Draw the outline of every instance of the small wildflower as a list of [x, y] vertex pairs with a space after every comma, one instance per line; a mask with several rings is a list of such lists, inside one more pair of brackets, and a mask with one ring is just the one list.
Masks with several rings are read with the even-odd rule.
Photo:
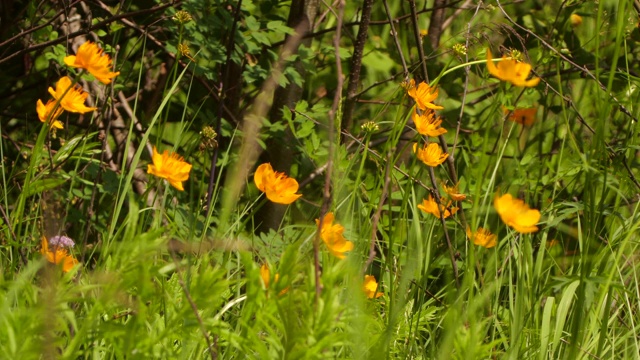
[[108, 54], [103, 54], [103, 50], [96, 44], [88, 40], [79, 47], [76, 55], [65, 56], [64, 60], [65, 64], [71, 67], [87, 69], [86, 70], [98, 80], [104, 84], [110, 84], [113, 78], [120, 74], [117, 72], [111, 72], [112, 65], [112, 61]]
[[573, 27], [577, 27], [581, 25], [583, 21], [582, 17], [579, 15], [574, 13], [570, 15], [570, 22]]
[[532, 125], [535, 121], [535, 117], [538, 109], [534, 107], [530, 108], [517, 108], [512, 111], [503, 106], [503, 111], [505, 114], [509, 114], [508, 119], [511, 121], [527, 126]]
[[75, 246], [75, 242], [70, 238], [66, 236], [54, 236], [49, 239], [49, 245], [54, 246], [58, 246], [67, 248], [71, 248]]
[[420, 32], [420, 38], [423, 38], [427, 36], [428, 34], [428, 30], [426, 29], [421, 29]]
[[378, 284], [374, 275], [365, 275], [365, 277], [363, 285], [363, 290], [365, 293], [366, 297], [370, 299], [374, 298], [378, 298], [384, 295], [382, 292], [375, 292], [378, 288]]
[[481, 227], [479, 227], [475, 233], [472, 233], [469, 227], [467, 227], [466, 232], [468, 238], [475, 244], [486, 248], [490, 248], [494, 247], [497, 243], [497, 235], [493, 234], [488, 230]]
[[[350, 241], [346, 240], [343, 235], [344, 227], [339, 224], [333, 224], [334, 218], [333, 212], [329, 212], [323, 217], [322, 227], [320, 232], [320, 236], [330, 252], [332, 254], [340, 259], [345, 259], [345, 252], [351, 251], [354, 247], [354, 244]], [[320, 221], [316, 218], [316, 224], [318, 225]]]
[[88, 107], [84, 105], [85, 101], [89, 94], [83, 91], [81, 87], [77, 84], [72, 86], [72, 82], [70, 78], [66, 76], [64, 76], [57, 82], [55, 91], [53, 88], [49, 87], [48, 91], [54, 98], [54, 99], [59, 101], [59, 105], [66, 111], [78, 113], [86, 113], [97, 109], [94, 107]]
[[181, 24], [184, 24], [189, 22], [193, 20], [192, 16], [186, 11], [184, 10], [178, 10], [173, 17], [173, 20]]
[[[43, 236], [41, 243], [41, 249], [40, 251], [50, 263], [56, 264], [62, 264], [62, 268], [63, 272], [67, 272], [71, 270], [78, 262], [73, 255], [69, 254], [66, 248], [72, 246], [67, 246], [64, 244], [68, 244], [68, 241], [55, 240], [53, 244]], [[74, 243], [70, 238], [62, 237], [69, 240], [72, 245]], [[55, 237], [51, 239], [53, 240], [60, 237]]]
[[427, 83], [421, 82], [416, 88], [415, 80], [411, 79], [408, 84], [407, 91], [408, 95], [413, 98], [416, 103], [417, 107], [421, 110], [425, 110], [429, 109], [438, 110], [444, 109], [444, 107], [433, 104], [433, 102], [438, 96], [438, 89], [430, 87]]
[[[260, 273], [265, 289], [269, 289], [270, 283], [270, 272], [269, 267], [267, 263], [264, 263], [260, 268]], [[283, 295], [288, 292], [289, 288], [287, 287], [279, 292], [279, 296]], [[279, 279], [279, 275], [277, 272], [274, 277], [274, 283], [278, 283]]]
[[457, 43], [453, 45], [453, 50], [456, 54], [457, 55], [461, 57], [467, 55], [467, 49], [465, 45], [458, 43]]
[[539, 84], [540, 78], [535, 77], [529, 80], [526, 80], [531, 71], [531, 64], [520, 62], [512, 58], [510, 59], [505, 56], [502, 57], [502, 61], [498, 62], [498, 65], [494, 64], [490, 49], [487, 49], [487, 68], [491, 75], [503, 81], [509, 82], [516, 86], [527, 87], [533, 87]]
[[181, 55], [195, 62], [195, 59], [190, 55], [191, 53], [188, 45], [184, 43], [180, 43], [182, 44], [178, 44], [178, 50]]
[[524, 54], [520, 51], [516, 49], [510, 49], [509, 54], [510, 57], [518, 62], [523, 62], [524, 60]]
[[451, 207], [451, 202], [450, 200], [446, 207], [442, 204], [439, 206], [432, 196], [430, 194], [428, 199], [423, 199], [423, 203], [416, 206], [421, 210], [425, 212], [433, 215], [439, 219], [442, 212], [442, 217], [445, 219], [454, 214], [458, 211], [459, 207]]
[[434, 143], [425, 144], [425, 146], [421, 149], [418, 148], [418, 144], [416, 142], [413, 147], [413, 150], [416, 154], [419, 160], [420, 160], [428, 166], [435, 167], [443, 163], [448, 157], [448, 153], [443, 153], [442, 150], [438, 144]]
[[63, 129], [63, 125], [61, 121], [56, 119], [62, 114], [63, 108], [59, 106], [56, 107], [56, 100], [49, 100], [45, 106], [39, 98], [36, 105], [36, 109], [39, 118], [41, 122], [48, 122], [51, 128]]
[[275, 172], [270, 164], [271, 163], [264, 163], [257, 168], [254, 177], [254, 182], [256, 186], [260, 191], [264, 192], [269, 200], [275, 203], [284, 204], [290, 204], [299, 198], [302, 194], [296, 194], [299, 186], [297, 181], [294, 179], [289, 177], [283, 173]]
[[204, 126], [200, 132], [201, 137], [200, 150], [203, 151], [209, 149], [213, 149], [217, 148], [218, 144], [216, 139], [218, 135], [213, 127], [209, 126]]
[[494, 202], [494, 206], [503, 222], [510, 227], [521, 233], [530, 233], [538, 231], [538, 227], [534, 225], [539, 222], [541, 215], [539, 210], [532, 209], [520, 199], [514, 198], [509, 194], [505, 194], [500, 197], [497, 193]]
[[155, 145], [153, 148], [152, 160], [153, 164], [149, 164], [147, 173], [168, 180], [173, 187], [181, 191], [185, 190], [182, 183], [188, 179], [192, 165], [184, 161], [184, 158], [175, 153], [170, 153], [167, 149], [161, 154], [158, 153]]
[[367, 121], [361, 125], [361, 130], [367, 133], [371, 133], [379, 131], [379, 125], [373, 121]]
[[453, 201], [462, 201], [466, 199], [466, 195], [461, 193], [459, 193], [458, 187], [459, 183], [458, 183], [453, 186], [448, 186], [444, 184], [442, 184], [442, 186], [444, 190], [449, 196]]
[[438, 117], [436, 117], [435, 112], [431, 110], [427, 110], [429, 111], [424, 111], [420, 114], [416, 111], [412, 114], [412, 118], [416, 127], [416, 130], [422, 135], [434, 137], [447, 133], [447, 130], [441, 127], [442, 120]]

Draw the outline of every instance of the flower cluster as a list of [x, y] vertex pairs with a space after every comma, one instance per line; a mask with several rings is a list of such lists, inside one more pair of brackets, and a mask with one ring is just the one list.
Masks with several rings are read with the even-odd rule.
[[[96, 108], [86, 106], [85, 102], [89, 94], [84, 91], [80, 86], [67, 76], [63, 76], [57, 81], [55, 89], [49, 86], [48, 91], [53, 98], [44, 103], [39, 99], [36, 104], [36, 111], [41, 122], [49, 124], [50, 128], [63, 129], [63, 123], [57, 119], [62, 114], [63, 110], [69, 112], [82, 114], [96, 110]], [[111, 58], [107, 55], [94, 43], [89, 41], [84, 43], [80, 46], [76, 55], [69, 55], [64, 58], [64, 63], [68, 66], [75, 68], [80, 68], [86, 70], [102, 83], [109, 84], [115, 76], [119, 75], [119, 72], [111, 72], [112, 62]]]
[[[440, 137], [448, 131], [441, 127], [442, 121], [437, 115], [435, 111], [444, 108], [433, 103], [438, 95], [438, 90], [423, 82], [416, 86], [415, 80], [403, 84], [409, 96], [414, 100], [416, 105], [411, 117], [418, 133], [427, 137]], [[514, 50], [510, 57], [504, 56], [495, 64], [491, 52], [487, 48], [487, 67], [490, 74], [499, 79], [520, 87], [532, 87], [538, 85], [541, 79], [536, 77], [530, 78], [532, 66], [522, 61], [523, 54]], [[519, 199], [513, 199], [510, 194], [495, 197], [494, 205], [501, 219], [510, 227], [521, 233], [530, 233], [538, 230], [536, 225], [540, 219], [540, 211], [530, 208]], [[443, 189], [450, 199], [446, 203], [442, 198], [437, 202], [431, 194], [416, 207], [424, 212], [439, 218], [445, 219], [455, 214], [460, 209], [454, 203], [466, 200], [466, 194], [459, 192], [457, 183], [452, 186], [442, 184]], [[421, 146], [414, 144], [413, 151], [418, 159], [428, 166], [436, 167], [444, 162], [450, 156], [435, 142], [428, 142]], [[527, 126], [533, 125], [538, 108], [509, 108], [503, 107], [503, 111], [509, 120]], [[479, 227], [474, 231], [467, 227], [466, 232], [468, 238], [473, 244], [487, 248], [497, 246], [497, 235], [491, 233], [489, 229]]]
[[84, 104], [88, 94], [78, 85], [73, 83], [69, 77], [63, 76], [56, 84], [56, 88], [49, 87], [48, 92], [53, 98], [45, 104], [39, 99], [36, 105], [36, 111], [41, 122], [50, 124], [51, 128], [62, 129], [63, 125], [57, 118], [61, 115], [63, 110], [76, 113], [86, 113], [97, 109], [94, 107], [88, 107]]

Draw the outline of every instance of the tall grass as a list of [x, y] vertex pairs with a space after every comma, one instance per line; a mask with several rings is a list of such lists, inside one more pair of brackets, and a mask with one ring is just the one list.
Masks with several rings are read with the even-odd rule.
[[[219, 129], [215, 178], [210, 180], [212, 149], [199, 150], [204, 141], [194, 119], [219, 114], [196, 96], [196, 77], [210, 54], [203, 50], [185, 67], [171, 69], [155, 113], [144, 114], [140, 103], [131, 108], [143, 131], [130, 119], [124, 154], [120, 173], [109, 169], [102, 154], [112, 138], [103, 139], [99, 129], [53, 131], [35, 119], [18, 132], [7, 132], [9, 122], [0, 122], [2, 174], [0, 242], [0, 357], [10, 359], [51, 358], [269, 358], [554, 359], [640, 358], [639, 319], [640, 289], [636, 263], [640, 222], [637, 150], [638, 50], [630, 2], [601, 1], [597, 4], [541, 4], [541, 8], [500, 4], [462, 11], [445, 32], [428, 68], [438, 79], [445, 137], [452, 160], [431, 170], [413, 155], [412, 144], [424, 142], [410, 118], [415, 104], [392, 71], [365, 57], [366, 85], [392, 78], [362, 95], [373, 104], [362, 103], [354, 118], [358, 124], [376, 123], [340, 133], [341, 100], [333, 129], [328, 127], [331, 98], [313, 99], [312, 86], [334, 82], [333, 53], [326, 51], [327, 44], [317, 40], [307, 51], [329, 58], [302, 83], [309, 97], [284, 111], [282, 124], [266, 121], [272, 94], [288, 64], [280, 58], [261, 86], [252, 85], [255, 96], [240, 127], [227, 122]], [[259, 232], [260, 211], [271, 203], [252, 181], [265, 141], [285, 131], [294, 135], [295, 162], [285, 173], [301, 182], [302, 198], [287, 206], [279, 228]], [[535, 88], [518, 88], [487, 75], [485, 51], [503, 41], [521, 52], [543, 81]], [[147, 145], [178, 152], [194, 167], [182, 193], [158, 177], [136, 178], [151, 160]], [[522, 234], [505, 225], [493, 207], [495, 197], [509, 193], [543, 214], [536, 233]], [[324, 200], [355, 247], [344, 260], [333, 256], [320, 238], [316, 222]], [[451, 184], [455, 173], [468, 200], [454, 203], [459, 212], [444, 220], [419, 210], [418, 204], [437, 191], [447, 203], [441, 184]], [[77, 244], [70, 252], [81, 262], [67, 273], [40, 254], [41, 238], [61, 234], [72, 236]], [[385, 24], [373, 40], [388, 47], [383, 54], [368, 50], [389, 61], [400, 58], [393, 50], [397, 39], [413, 69], [420, 69], [411, 33], [399, 33], [395, 40]], [[115, 80], [132, 92], [142, 91], [143, 62]], [[467, 229], [487, 228], [497, 235], [496, 247], [475, 246], [466, 235]], [[538, 107], [534, 124], [526, 126], [507, 120], [513, 109]], [[379, 298], [364, 297], [364, 274], [377, 278]], [[107, 94], [100, 113], [109, 113], [119, 98]], [[570, 14], [582, 14], [583, 24], [571, 27]], [[268, 287], [260, 272], [264, 263], [270, 268]], [[467, 42], [466, 54], [448, 49]], [[401, 4], [392, 4], [395, 17], [403, 13]], [[330, 197], [324, 196], [325, 181], [329, 181]], [[319, 28], [333, 27], [333, 18]], [[72, 125], [77, 115], [65, 115]], [[333, 177], [323, 179], [329, 166]]]

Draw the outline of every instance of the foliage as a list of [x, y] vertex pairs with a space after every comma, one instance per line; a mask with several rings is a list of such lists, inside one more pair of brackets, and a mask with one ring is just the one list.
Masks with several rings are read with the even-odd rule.
[[[197, 0], [144, 2], [17, 2], [0, 24], [0, 73], [6, 84], [0, 100], [0, 182], [0, 352], [8, 358], [363, 358], [539, 358], [639, 358], [640, 341], [636, 334], [640, 296], [636, 263], [638, 243], [638, 125], [639, 51], [638, 10], [631, 1], [448, 2], [441, 21], [430, 1], [373, 2], [370, 16], [364, 2], [265, 1], [226, 2]], [[83, 113], [55, 112], [70, 96]], [[65, 59], [91, 40], [105, 52], [91, 46], [91, 54]], [[295, 22], [312, 13], [308, 28]], [[359, 45], [360, 29], [366, 29], [366, 41]], [[67, 87], [53, 90], [68, 75]]]

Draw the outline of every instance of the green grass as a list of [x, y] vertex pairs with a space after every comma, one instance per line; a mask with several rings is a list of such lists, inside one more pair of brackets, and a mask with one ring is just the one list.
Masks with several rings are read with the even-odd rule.
[[[431, 84], [437, 81], [446, 143], [453, 162], [430, 169], [411, 152], [414, 142], [425, 143], [410, 120], [414, 102], [401, 85], [404, 75], [395, 40], [401, 48], [412, 79], [423, 76], [410, 18], [397, 21], [398, 39], [391, 35], [384, 6], [373, 1], [372, 24], [364, 50], [359, 102], [353, 117], [355, 128], [339, 133], [346, 96], [333, 100], [338, 81], [332, 38], [338, 12], [328, 11], [312, 39], [292, 58], [280, 56], [281, 47], [271, 45], [284, 39], [288, 7], [243, 3], [230, 53], [226, 51], [235, 13], [195, 0], [182, 4], [195, 18], [184, 24], [164, 19], [168, 37], [163, 47], [131, 28], [110, 28], [100, 37], [121, 74], [107, 87], [86, 74], [71, 74], [89, 93], [99, 112], [83, 115], [64, 113], [65, 129], [54, 132], [36, 119], [34, 103], [48, 94], [34, 91], [22, 81], [53, 84], [66, 69], [61, 61], [66, 52], [52, 46], [34, 55], [34, 72], [6, 90], [26, 95], [1, 101], [7, 110], [0, 123], [0, 217], [0, 359], [62, 358], [451, 359], [640, 359], [640, 282], [637, 265], [640, 218], [638, 203], [638, 63], [640, 54], [637, 14], [631, 1], [588, 2], [492, 4], [460, 11], [443, 33], [437, 51], [423, 38]], [[542, 81], [536, 88], [519, 88], [490, 76], [485, 65], [487, 47], [497, 57], [507, 49], [518, 49]], [[254, 186], [253, 173], [258, 164], [269, 161], [299, 182], [302, 197], [290, 205], [274, 205]], [[504, 224], [492, 205], [497, 194], [511, 194], [542, 213], [538, 232], [523, 235]], [[177, 152], [194, 166], [182, 192], [164, 180], [145, 173], [151, 161], [148, 145]], [[443, 221], [417, 208], [436, 189], [446, 202], [441, 185], [456, 178], [467, 197], [456, 214]], [[354, 249], [342, 260], [330, 254], [315, 223], [324, 210], [332, 211]], [[40, 254], [41, 237], [66, 234], [77, 242], [71, 252], [81, 263], [67, 273]], [[272, 96], [277, 86], [299, 85], [303, 95], [278, 116], [272, 115]], [[357, 27], [347, 25], [339, 45], [343, 71], [348, 76]], [[497, 235], [497, 246], [488, 249], [469, 242], [465, 227], [484, 227]], [[534, 124], [528, 127], [508, 120], [502, 108], [538, 107]], [[368, 300], [362, 288], [365, 273], [376, 276], [382, 297]], [[50, 18], [53, 7], [26, 11], [23, 26]], [[104, 130], [111, 117], [124, 120], [123, 137]], [[407, 2], [389, 2], [393, 19], [410, 13]], [[284, 214], [275, 228], [265, 230], [261, 221], [280, 210]], [[175, 50], [185, 40], [190, 43], [193, 62]], [[265, 289], [259, 269], [266, 262], [270, 268], [270, 286]], [[152, 92], [148, 85], [162, 62], [165, 72]], [[358, 3], [345, 7], [345, 23], [356, 19]], [[170, 7], [150, 17], [171, 19], [176, 10]], [[429, 23], [429, 11], [418, 13], [419, 28]], [[573, 28], [569, 15], [581, 14], [584, 23]], [[216, 150], [204, 135], [216, 130]], [[225, 96], [226, 108], [220, 108], [216, 97]], [[213, 154], [217, 157], [215, 174], [210, 173]], [[183, 66], [166, 56], [177, 53]], [[43, 34], [36, 32], [33, 39], [44, 42]], [[360, 128], [370, 120], [378, 127]], [[273, 150], [284, 143], [285, 154]], [[225, 92], [215, 92], [226, 81]]]

